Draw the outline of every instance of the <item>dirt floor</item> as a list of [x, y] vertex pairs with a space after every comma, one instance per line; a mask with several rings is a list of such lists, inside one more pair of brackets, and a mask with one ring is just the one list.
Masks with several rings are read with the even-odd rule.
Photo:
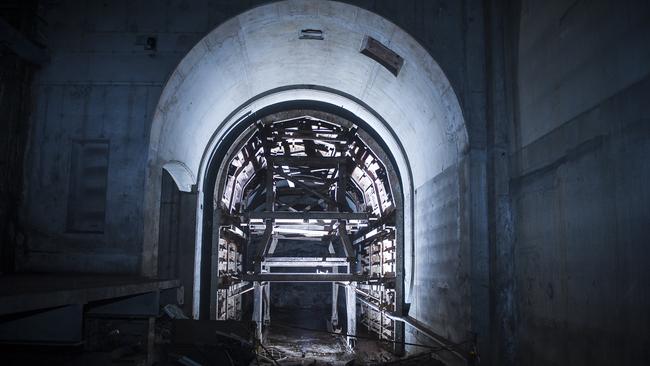
[[[296, 309], [289, 311], [274, 311], [271, 322], [265, 334], [265, 348], [281, 365], [371, 365], [394, 360], [394, 356], [387, 350], [387, 346], [370, 339], [358, 339], [354, 352], [346, 344], [345, 336], [329, 334], [327, 324], [327, 318], [311, 310], [304, 310]], [[372, 338], [363, 329], [359, 329], [359, 336]], [[345, 327], [341, 332], [346, 332]]]
[[[82, 344], [66, 346], [56, 345], [0, 345], [1, 365], [13, 366], [38, 365], [69, 366], [102, 365], [109, 366], [182, 365], [189, 366], [234, 365], [241, 366], [346, 365], [350, 366], [369, 365], [442, 365], [428, 357], [407, 360], [396, 358], [390, 351], [390, 344], [381, 343], [360, 324], [357, 329], [358, 336], [354, 350], [347, 347], [345, 326], [338, 334], [333, 334], [328, 328], [328, 312], [323, 309], [288, 309], [272, 311], [270, 325], [265, 328], [265, 341], [261, 350], [254, 352], [256, 344], [215, 337], [215, 329], [227, 328], [227, 333], [237, 334], [235, 325], [241, 325], [243, 337], [254, 328], [248, 328], [245, 322], [219, 323], [208, 321], [172, 320], [162, 315], [155, 323], [155, 346], [151, 354], [147, 354], [147, 322], [141, 319], [87, 319], [85, 323], [85, 340]], [[183, 328], [179, 322], [189, 322]], [[347, 324], [343, 316], [340, 323]]]

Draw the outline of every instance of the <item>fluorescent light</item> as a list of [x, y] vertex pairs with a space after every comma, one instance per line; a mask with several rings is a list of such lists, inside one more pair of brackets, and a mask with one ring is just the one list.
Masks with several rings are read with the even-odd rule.
[[278, 228], [274, 228], [274, 232], [276, 233], [295, 234], [300, 234], [309, 237], [319, 237], [324, 236], [328, 234], [328, 231], [320, 230], [311, 230], [292, 228], [280, 227], [276, 227]]

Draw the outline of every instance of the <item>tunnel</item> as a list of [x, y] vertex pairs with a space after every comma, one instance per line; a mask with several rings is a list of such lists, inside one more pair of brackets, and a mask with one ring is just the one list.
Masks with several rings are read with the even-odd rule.
[[[427, 213], [414, 198], [420, 188], [436, 174], [461, 164], [466, 152], [467, 134], [455, 93], [439, 66], [411, 36], [384, 18], [354, 6], [338, 3], [276, 3], [258, 7], [232, 18], [208, 34], [185, 56], [166, 84], [159, 101], [151, 131], [145, 207], [157, 210], [163, 170], [172, 177], [179, 190], [198, 190], [193, 312], [195, 318], [226, 319], [252, 315], [258, 325], [257, 335], [261, 340], [263, 324], [271, 324], [272, 299], [283, 303], [282, 296], [298, 299], [291, 291], [305, 290], [306, 281], [321, 289], [312, 306], [330, 305], [329, 330], [338, 328], [338, 286], [345, 290], [345, 333], [352, 337], [363, 322], [369, 332], [393, 342], [393, 351], [403, 355], [405, 338], [404, 307], [414, 314], [424, 312], [430, 301], [425, 277], [443, 269], [430, 268], [438, 262], [419, 226]], [[156, 247], [157, 215], [152, 212], [145, 224], [144, 271], [154, 271]], [[322, 279], [295, 273], [320, 273], [335, 290], [323, 288]], [[458, 219], [464, 215], [460, 203], [451, 203]], [[460, 227], [449, 227], [449, 235], [459, 235]], [[301, 268], [295, 261], [305, 260]], [[330, 264], [322, 263], [329, 256]]]
[[[338, 200], [344, 207], [336, 208], [318, 203], [304, 203], [299, 210], [289, 206], [283, 209], [267, 203], [266, 211], [302, 211], [307, 207], [317, 210], [365, 213], [366, 209], [345, 201], [362, 199], [365, 208], [375, 200], [372, 222], [383, 223], [383, 210], [392, 209], [395, 263], [387, 271], [396, 277], [390, 306], [395, 316], [401, 316], [405, 305], [417, 312], [427, 290], [420, 290], [422, 276], [416, 268], [429, 268], [435, 255], [417, 256], [418, 251], [427, 251], [424, 237], [417, 237], [415, 225], [426, 225], [413, 200], [418, 188], [437, 172], [460, 163], [465, 153], [467, 134], [455, 95], [439, 66], [417, 42], [396, 26], [369, 11], [337, 3], [301, 7], [299, 11], [285, 3], [261, 6], [225, 22], [197, 44], [183, 60], [167, 82], [154, 117], [148, 165], [149, 189], [146, 196], [154, 209], [161, 194], [156, 192], [163, 167], [183, 191], [199, 187], [194, 302], [194, 317], [219, 317], [214, 268], [222, 258], [215, 258], [212, 249], [226, 232], [219, 227], [234, 214], [235, 229], [255, 238], [238, 276], [240, 279], [250, 270], [257, 274], [261, 269], [252, 268], [264, 257], [264, 246], [278, 240], [277, 230], [290, 230], [290, 227], [273, 229], [272, 233], [259, 230], [259, 222], [241, 220], [246, 214], [243, 195], [254, 188], [247, 186], [248, 180], [263, 182], [256, 171], [268, 165], [264, 157], [236, 168], [234, 154], [239, 165], [244, 157], [262, 153], [261, 146], [245, 145], [245, 150], [228, 151], [242, 144], [238, 135], [246, 136], [267, 124], [274, 134], [292, 136], [273, 130], [275, 125], [264, 121], [271, 113], [313, 118], [337, 126], [335, 120], [347, 121], [335, 129], [357, 129], [374, 148], [370, 149], [359, 139], [356, 149], [371, 151], [376, 163], [355, 163], [356, 168], [346, 168], [352, 185], [375, 193], [356, 199], [335, 190], [315, 197], [327, 201]], [[310, 147], [313, 160], [303, 164], [303, 168], [319, 168], [316, 159], [328, 159], [316, 152], [312, 142], [296, 148], [295, 139], [284, 140], [292, 146], [286, 153], [297, 159]], [[387, 320], [391, 329], [397, 329], [391, 340], [404, 340], [403, 322]], [[312, 189], [314, 182], [285, 180], [282, 185], [292, 184], [289, 190]], [[361, 173], [364, 164], [379, 164], [381, 177], [377, 173]], [[373, 183], [368, 188], [352, 177], [365, 174]], [[361, 258], [355, 258], [346, 273], [363, 273], [363, 269], [354, 267]], [[155, 243], [157, 222], [145, 222]], [[284, 170], [278, 178], [300, 173], [280, 164]], [[344, 257], [358, 257], [350, 241]], [[286, 219], [307, 219], [299, 214], [284, 213]], [[355, 157], [351, 150], [330, 157]], [[278, 220], [258, 215], [268, 226]], [[340, 177], [336, 166], [331, 170], [330, 180]], [[300, 116], [299, 110], [319, 112]], [[328, 117], [322, 120], [312, 115], [325, 113]], [[377, 312], [364, 303], [365, 312]], [[354, 15], [356, 22], [351, 22], [344, 15]], [[326, 226], [326, 231], [346, 232]], [[361, 228], [348, 223], [355, 233]], [[323, 142], [318, 140], [317, 147], [324, 148]], [[309, 131], [317, 126], [299, 128]], [[391, 61], [399, 68], [390, 68]], [[456, 215], [463, 215], [458, 206]], [[228, 190], [232, 197], [224, 198]], [[362, 220], [362, 226], [372, 221]], [[334, 242], [340, 246], [341, 237]]]
[[[388, 155], [373, 138], [347, 119], [322, 111], [297, 107], [297, 101], [285, 106], [277, 105], [251, 116], [257, 123], [242, 123], [246, 128], [231, 144], [221, 164], [215, 166], [214, 192], [204, 203], [214, 202], [212, 222], [221, 231], [210, 236], [219, 238], [217, 299], [211, 301], [216, 320], [240, 319], [252, 316], [258, 325], [257, 337], [269, 345], [280, 343], [286, 346], [308, 343], [292, 351], [302, 353], [315, 346], [322, 353], [332, 340], [302, 340], [293, 338], [295, 330], [310, 330], [309, 326], [334, 334], [347, 334], [350, 348], [357, 346], [357, 296], [361, 296], [359, 323], [391, 343], [403, 338], [402, 327], [389, 317], [402, 307], [396, 304], [402, 298], [403, 278], [397, 276], [397, 235], [397, 201], [395, 195], [401, 196], [398, 179]], [[253, 310], [246, 306], [245, 294], [250, 290], [252, 294]], [[291, 321], [297, 313], [310, 320], [307, 324]], [[357, 282], [363, 275], [375, 282]], [[277, 326], [276, 314], [281, 319]]]
[[0, 3], [0, 364], [73, 366], [354, 365], [650, 365], [648, 246], [650, 117], [650, 5], [647, 1], [419, 0], [25, 0]]

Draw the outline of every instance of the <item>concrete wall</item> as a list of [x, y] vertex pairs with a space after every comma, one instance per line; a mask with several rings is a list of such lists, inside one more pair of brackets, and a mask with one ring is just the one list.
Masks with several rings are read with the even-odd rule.
[[650, 5], [643, 1], [552, 1], [548, 2], [522, 1], [519, 27], [517, 61], [518, 114], [512, 133], [512, 199], [515, 215], [516, 243], [514, 257], [517, 316], [516, 336], [517, 354], [515, 365], [565, 365], [648, 364], [650, 360], [650, 318], [647, 310], [650, 306], [650, 247], [650, 191], [647, 186], [650, 179], [650, 37]]
[[161, 220], [158, 245], [158, 278], [174, 278], [179, 279], [183, 290], [183, 299], [182, 308], [185, 314], [191, 314], [193, 305], [192, 292], [194, 281], [194, 261], [195, 257], [194, 242], [196, 231], [196, 216], [197, 194], [179, 191], [178, 187], [169, 174], [164, 173], [162, 182], [160, 216]]
[[[25, 239], [24, 231], [19, 218], [19, 211], [22, 201], [24, 158], [26, 141], [30, 127], [31, 87], [32, 77], [36, 66], [16, 54], [12, 48], [3, 41], [0, 45], [0, 205], [0, 273], [12, 273], [15, 269], [15, 259], [16, 247], [20, 246]], [[3, 33], [8, 27], [22, 35], [18, 40], [14, 39], [11, 43], [14, 48], [27, 48], [36, 39], [37, 28], [34, 19], [36, 11], [34, 4], [28, 1], [22, 4], [8, 4], [0, 8], [0, 24]], [[4, 33], [2, 40], [6, 40]]]
[[[468, 232], [486, 219], [481, 181], [481, 144], [468, 153], [464, 124], [459, 126], [461, 120], [455, 94], [438, 65], [409, 37], [384, 20], [362, 10], [334, 4], [293, 1], [263, 7], [241, 15], [209, 34], [184, 58], [165, 88], [154, 120], [149, 168], [151, 172], [145, 205], [154, 207], [157, 195], [150, 185], [155, 184], [158, 167], [168, 160], [179, 160], [187, 165], [202, 187], [201, 179], [206, 160], [201, 160], [236, 122], [244, 118], [247, 111], [256, 111], [271, 100], [278, 102], [294, 99], [317, 99], [317, 87], [277, 92], [240, 110], [231, 118], [227, 112], [239, 107], [239, 102], [279, 87], [307, 84], [331, 88], [361, 100], [368, 107], [352, 106], [349, 98], [331, 92], [326, 101], [359, 114], [373, 108], [395, 132], [394, 137], [381, 121], [374, 122], [361, 115], [393, 150], [408, 195], [404, 200], [410, 205], [411, 186], [418, 189], [436, 188], [436, 176], [447, 169], [462, 171], [466, 166], [459, 161], [466, 156], [468, 172], [450, 175], [459, 193], [450, 199], [449, 217], [466, 225], [438, 225], [437, 217], [422, 218], [419, 209], [415, 214], [422, 225], [436, 228], [415, 241], [416, 257], [426, 252], [431, 260], [414, 267], [406, 254], [407, 284], [414, 280], [423, 283], [417, 290], [408, 285], [407, 299], [414, 314], [428, 314], [434, 307], [453, 329], [448, 335], [458, 341], [467, 339], [474, 320], [470, 315], [487, 307], [487, 295], [470, 298], [479, 292], [487, 292], [486, 269], [485, 231]], [[382, 39], [406, 59], [405, 66], [397, 78], [358, 53], [358, 46], [366, 33]], [[450, 285], [452, 297], [427, 296], [431, 285], [428, 281], [432, 270], [442, 278], [455, 278]], [[325, 42], [305, 42], [298, 39], [296, 30], [306, 25], [324, 30]], [[471, 100], [483, 98], [480, 72], [470, 67], [461, 59], [459, 65], [467, 68], [467, 79], [474, 81]], [[469, 120], [479, 126], [482, 105], [477, 103], [478, 108]], [[156, 230], [156, 225], [145, 222], [145, 235]], [[405, 210], [407, 230], [410, 229], [411, 212], [408, 206]], [[470, 191], [472, 200], [462, 204], [457, 200]], [[473, 54], [473, 67], [481, 67], [480, 55]], [[444, 241], [455, 250], [445, 251], [436, 245]], [[407, 254], [411, 248], [410, 231], [406, 231]], [[427, 317], [425, 324], [443, 332]], [[145, 253], [153, 253], [145, 236]], [[469, 294], [464, 286], [470, 283], [473, 291]], [[477, 330], [485, 340], [486, 329]], [[438, 269], [439, 263], [452, 264]], [[446, 205], [446, 199], [433, 205]], [[468, 162], [477, 157], [479, 164]], [[481, 141], [479, 132], [473, 141]], [[467, 263], [476, 264], [476, 272]]]
[[[143, 230], [143, 212], [144, 172], [152, 114], [165, 81], [181, 59], [198, 40], [221, 21], [243, 10], [249, 5], [242, 2], [173, 2], [141, 1], [137, 2], [71, 1], [44, 4], [44, 17], [48, 24], [47, 37], [52, 59], [38, 74], [34, 85], [35, 93], [34, 127], [31, 132], [29, 161], [27, 165], [27, 201], [24, 208], [25, 221], [29, 226], [30, 244], [20, 250], [25, 254], [19, 259], [19, 267], [26, 270], [46, 270], [133, 273], [139, 273]], [[67, 227], [69, 176], [71, 144], [72, 139], [100, 139], [109, 141], [110, 146], [104, 232], [99, 234], [70, 233]], [[156, 37], [156, 50], [145, 50], [146, 37]]]
[[[100, 251], [105, 251], [104, 260], [109, 261], [121, 252], [125, 261], [119, 267], [125, 271], [131, 271], [137, 261], [132, 258], [141, 239], [141, 225], [140, 210], [142, 197], [143, 147], [147, 142], [149, 124], [163, 84], [178, 62], [201, 37], [228, 18], [256, 4], [238, 1], [168, 2], [163, 6], [156, 2], [89, 2], [69, 0], [45, 5], [44, 15], [48, 24], [47, 37], [52, 59], [38, 74], [35, 84], [34, 128], [31, 135], [26, 214], [33, 231], [39, 238], [27, 252], [47, 251], [50, 259], [56, 252], [77, 253], [92, 252], [100, 258]], [[359, 4], [386, 16], [418, 38], [442, 65], [462, 99], [466, 83], [463, 77], [464, 38], [462, 33], [464, 9], [458, 2], [414, 2], [403, 5], [388, 1], [372, 1]], [[65, 220], [67, 209], [69, 160], [71, 139], [105, 139], [111, 141], [109, 169], [105, 234], [95, 236], [67, 234]], [[35, 253], [24, 264], [25, 268], [36, 268], [43, 264]], [[145, 50], [144, 39], [149, 36], [157, 38], [157, 50]], [[81, 242], [73, 248], [64, 248], [68, 241]], [[94, 242], [92, 249], [83, 244], [90, 236]]]
[[[411, 315], [429, 325], [447, 338], [460, 340], [468, 337], [470, 313], [471, 308], [467, 304], [470, 293], [470, 271], [469, 245], [458, 245], [462, 241], [461, 234], [466, 227], [463, 217], [458, 215], [465, 203], [464, 191], [466, 186], [462, 175], [464, 170], [462, 165], [457, 165], [447, 169], [416, 190], [416, 210], [418, 214], [416, 224], [416, 235], [419, 242], [423, 243], [424, 248], [417, 253], [415, 265], [416, 271]], [[464, 324], [466, 329], [457, 325]]]
[[0, 109], [0, 129], [2, 133], [0, 137], [0, 243], [0, 273], [14, 271], [15, 267], [14, 261], [16, 248], [24, 239], [24, 234], [19, 219], [19, 211], [22, 194], [22, 185], [23, 163], [27, 134], [29, 130], [29, 112], [32, 66], [6, 50], [0, 49]]

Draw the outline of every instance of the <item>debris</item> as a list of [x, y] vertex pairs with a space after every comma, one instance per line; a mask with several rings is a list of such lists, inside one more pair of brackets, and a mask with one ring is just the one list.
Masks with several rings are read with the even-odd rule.
[[186, 356], [181, 356], [181, 357], [177, 359], [177, 362], [185, 366], [202, 366], [201, 364], [196, 362], [190, 358]]
[[[177, 360], [183, 355], [196, 364], [203, 365], [247, 365], [255, 358], [254, 343], [251, 338], [251, 331], [255, 323], [244, 321], [224, 320], [220, 321], [208, 320], [173, 319], [171, 323], [171, 335], [170, 342], [166, 347], [168, 355]], [[193, 364], [183, 363], [183, 365], [195, 365]]]
[[163, 311], [172, 319], [188, 319], [188, 318], [178, 306], [173, 304], [168, 304], [164, 306]]

